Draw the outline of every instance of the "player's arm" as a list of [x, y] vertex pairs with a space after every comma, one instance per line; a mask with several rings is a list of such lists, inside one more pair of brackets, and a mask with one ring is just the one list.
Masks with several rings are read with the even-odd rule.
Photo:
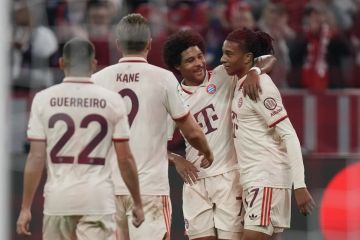
[[188, 113], [184, 118], [177, 120], [175, 120], [177, 127], [178, 127], [189, 144], [199, 151], [199, 155], [203, 155], [205, 157], [204, 158], [201, 162], [200, 167], [206, 168], [210, 166], [212, 163], [214, 158], [213, 155], [212, 151], [210, 149], [204, 133], [192, 115], [192, 114]]
[[133, 199], [134, 204], [133, 211], [133, 223], [135, 227], [139, 227], [144, 220], [144, 216], [140, 194], [139, 182], [136, 164], [134, 158], [130, 149], [128, 141], [114, 141], [114, 145], [120, 170], [121, 175]]
[[29, 230], [29, 224], [31, 220], [31, 208], [33, 200], [35, 194], [42, 176], [43, 171], [45, 166], [46, 156], [46, 141], [31, 141], [30, 147], [30, 151], [26, 162], [24, 174], [24, 180], [23, 197], [22, 201], [21, 210], [17, 222], [17, 233], [21, 235], [31, 235], [31, 232]]
[[244, 81], [243, 86], [244, 92], [243, 90], [244, 97], [248, 95], [249, 96], [251, 100], [255, 101], [259, 100], [259, 93], [261, 93], [261, 88], [259, 82], [260, 79], [259, 76], [262, 73], [270, 73], [272, 70], [276, 62], [277, 61], [275, 57], [271, 55], [265, 55], [259, 57], [255, 59], [255, 66], [251, 68], [248, 72]]
[[295, 131], [289, 119], [287, 118], [275, 125], [275, 131], [281, 138], [285, 142], [287, 150], [288, 158], [291, 164], [291, 168], [293, 180], [295, 196], [296, 201], [298, 206], [301, 213], [306, 216], [307, 214], [311, 213], [315, 205], [315, 204], [311, 195], [308, 191], [305, 184], [304, 168], [302, 155], [301, 151], [301, 147], [297, 136]]
[[168, 152], [168, 158], [170, 162], [174, 164], [178, 173], [181, 177], [185, 183], [192, 185], [196, 183], [198, 176], [197, 172], [199, 172], [199, 171], [192, 163], [181, 156], [177, 154], [170, 152]]

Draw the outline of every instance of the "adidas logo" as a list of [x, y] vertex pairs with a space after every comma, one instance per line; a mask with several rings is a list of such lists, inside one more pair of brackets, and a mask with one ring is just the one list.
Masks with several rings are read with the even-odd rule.
[[259, 216], [252, 214], [250, 215], [249, 216], [250, 220], [254, 220]]

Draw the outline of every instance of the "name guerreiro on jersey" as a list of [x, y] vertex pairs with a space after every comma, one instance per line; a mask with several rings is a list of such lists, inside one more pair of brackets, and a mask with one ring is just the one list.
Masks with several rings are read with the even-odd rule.
[[73, 107], [92, 108], [102, 108], [102, 109], [106, 108], [107, 104], [106, 100], [101, 98], [86, 98], [66, 97], [51, 97], [49, 103], [51, 107]]

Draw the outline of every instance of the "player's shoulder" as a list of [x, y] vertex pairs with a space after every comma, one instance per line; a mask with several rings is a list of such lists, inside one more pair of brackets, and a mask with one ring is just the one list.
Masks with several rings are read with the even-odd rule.
[[116, 69], [118, 65], [118, 63], [116, 64], [114, 64], [106, 67], [94, 73], [93, 73], [91, 78], [96, 79], [99, 77], [106, 75], [115, 71], [116, 71]]
[[91, 87], [92, 87], [95, 94], [100, 96], [106, 99], [115, 99], [120, 97], [120, 95], [118, 93], [108, 89], [102, 86], [94, 84], [92, 84]]
[[259, 76], [260, 80], [260, 85], [261, 87], [270, 88], [277, 88], [273, 81], [269, 75], [265, 73], [263, 73]]
[[208, 75], [209, 73], [210, 78], [216, 81], [217, 80], [221, 80], [221, 81], [225, 79], [226, 78], [232, 78], [232, 76], [229, 76], [226, 71], [223, 65], [220, 65], [211, 70], [208, 70]]
[[149, 70], [150, 71], [155, 74], [159, 74], [159, 76], [163, 76], [165, 80], [166, 79], [169, 75], [173, 75], [174, 74], [170, 71], [164, 68], [150, 64], [147, 64], [147, 66]]
[[265, 95], [278, 95], [280, 94], [279, 90], [276, 85], [273, 81], [269, 75], [264, 73], [260, 75], [260, 81], [259, 81], [261, 89], [262, 89], [262, 93]]
[[56, 84], [40, 91], [35, 94], [35, 97], [39, 99], [44, 98], [50, 96], [52, 96], [62, 88], [62, 83], [58, 83], [60, 84]]

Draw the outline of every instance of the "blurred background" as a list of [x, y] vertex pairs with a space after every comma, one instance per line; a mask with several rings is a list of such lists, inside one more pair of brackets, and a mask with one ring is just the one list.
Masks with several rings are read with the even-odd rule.
[[[275, 54], [278, 61], [271, 75], [273, 80], [282, 92], [284, 103], [302, 144], [307, 184], [313, 195], [318, 206], [312, 216], [304, 217], [300, 215], [293, 200], [292, 227], [282, 235], [282, 240], [303, 240], [360, 240], [360, 46], [360, 0], [186, 0], [27, 0], [12, 0], [10, 5], [12, 28], [10, 56], [11, 90], [11, 113], [8, 118], [11, 124], [9, 142], [11, 157], [11, 239], [23, 239], [15, 235], [15, 224], [21, 203], [23, 172], [28, 146], [26, 139], [27, 124], [32, 97], [40, 90], [62, 81], [63, 75], [58, 68], [58, 57], [65, 42], [76, 35], [89, 38], [95, 45], [99, 69], [117, 62], [121, 55], [115, 48], [115, 27], [121, 17], [131, 12], [138, 12], [148, 18], [152, 26], [153, 48], [148, 59], [150, 63], [164, 67], [161, 55], [161, 49], [166, 38], [177, 30], [190, 27], [199, 31], [206, 40], [207, 46], [206, 57], [209, 69], [219, 65], [222, 43], [226, 35], [235, 28], [244, 27], [266, 31], [274, 38]], [[169, 170], [173, 211], [172, 240], [185, 240], [181, 207], [182, 182], [172, 165]], [[41, 240], [42, 214], [42, 189], [38, 190], [33, 208], [32, 236], [26, 239]], [[181, 146], [171, 143], [171, 148], [178, 152], [182, 151]]]

